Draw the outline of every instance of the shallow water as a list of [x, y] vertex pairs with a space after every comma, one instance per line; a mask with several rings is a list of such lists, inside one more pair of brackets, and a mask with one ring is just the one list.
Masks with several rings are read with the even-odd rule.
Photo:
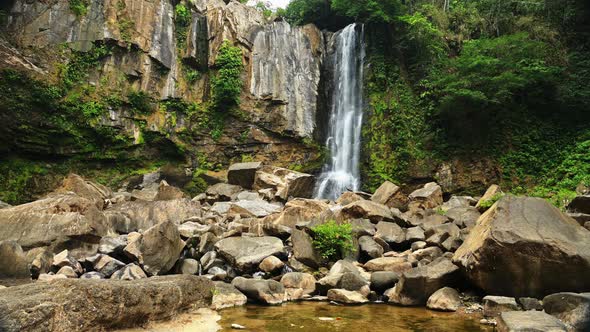
[[480, 317], [476, 315], [464, 315], [431, 311], [424, 308], [415, 308], [399, 307], [382, 304], [372, 304], [360, 306], [336, 306], [323, 302], [302, 302], [273, 307], [265, 306], [248, 305], [244, 307], [225, 309], [217, 313], [212, 311], [203, 311], [199, 314], [184, 315], [172, 322], [148, 327], [150, 331], [200, 332], [227, 331], [238, 331], [231, 328], [232, 323], [245, 326], [247, 331], [272, 332], [305, 331], [321, 332], [328, 331], [352, 331], [356, 332], [367, 331], [376, 332], [380, 331], [397, 332], [411, 331], [416, 332], [434, 331], [439, 332], [486, 331], [490, 332], [494, 329], [479, 324]]

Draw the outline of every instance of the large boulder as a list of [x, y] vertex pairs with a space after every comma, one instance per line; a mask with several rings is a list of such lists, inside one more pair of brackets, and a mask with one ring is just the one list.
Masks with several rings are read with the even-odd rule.
[[372, 196], [371, 200], [377, 203], [385, 205], [392, 208], [396, 208], [400, 209], [405, 207], [408, 202], [408, 197], [402, 192], [400, 187], [386, 180], [375, 192]]
[[313, 294], [316, 289], [316, 281], [313, 275], [307, 273], [295, 272], [289, 272], [282, 276], [280, 281], [286, 289], [302, 289], [304, 294]]
[[511, 297], [497, 296], [488, 296], [483, 297], [483, 312], [484, 316], [489, 317], [497, 317], [503, 312], [520, 310], [520, 308], [516, 301], [516, 299]]
[[431, 182], [424, 185], [424, 187], [416, 190], [409, 195], [409, 209], [412, 211], [423, 209], [432, 209], [440, 206], [443, 202], [442, 190], [440, 186], [434, 182]]
[[568, 207], [568, 211], [573, 212], [575, 212], [585, 214], [590, 214], [590, 195], [582, 195], [576, 197], [569, 203]]
[[405, 230], [398, 225], [394, 223], [390, 222], [379, 222], [376, 226], [376, 230], [375, 237], [381, 239], [389, 244], [393, 246], [400, 245], [406, 241], [406, 235]]
[[149, 229], [138, 237], [135, 241], [132, 241], [125, 247], [124, 252], [130, 257], [138, 261], [147, 273], [153, 275], [159, 275], [170, 271], [179, 257], [185, 245], [181, 238], [176, 225], [168, 221], [156, 225]]
[[426, 304], [428, 298], [436, 291], [446, 286], [452, 286], [457, 283], [459, 276], [459, 268], [449, 260], [444, 258], [439, 258], [430, 264], [423, 266], [417, 267], [403, 273], [399, 281], [389, 294], [389, 302], [394, 304], [414, 306], [415, 305], [422, 305]]
[[271, 214], [276, 213], [282, 210], [282, 206], [275, 204], [268, 203], [268, 202], [261, 199], [257, 200], [244, 200], [236, 202], [231, 204], [228, 214], [237, 214], [243, 217], [253, 217], [260, 218], [265, 217]]
[[154, 199], [155, 201], [159, 201], [174, 200], [186, 198], [187, 196], [182, 190], [176, 187], [169, 185], [164, 179], [160, 184], [156, 195]]
[[215, 247], [220, 254], [238, 270], [242, 272], [247, 272], [257, 268], [261, 261], [267, 257], [283, 252], [284, 246], [280, 238], [266, 236], [264, 237], [233, 237], [222, 239], [215, 244]]
[[232, 285], [219, 281], [214, 282], [213, 296], [212, 300], [211, 309], [216, 310], [232, 307], [245, 305], [247, 302], [247, 297], [243, 294], [236, 288]]
[[188, 199], [172, 199], [174, 200], [154, 201], [155, 202], [137, 200], [124, 202], [116, 204], [105, 211], [105, 215], [118, 233], [129, 233], [135, 231], [145, 230], [157, 224], [164, 222], [171, 222], [179, 224], [188, 219], [201, 216], [201, 207], [198, 202], [194, 202]]
[[556, 318], [543, 312], [537, 311], [510, 311], [501, 313], [499, 318], [497, 320], [497, 331], [500, 332], [566, 332], [567, 330], [565, 325]]
[[460, 294], [454, 289], [449, 287], [445, 287], [438, 290], [429, 297], [426, 304], [427, 308], [434, 310], [445, 311], [457, 311], [461, 304]]
[[94, 244], [98, 243], [101, 237], [107, 235], [110, 228], [104, 215], [99, 211], [94, 202], [85, 198], [71, 193], [67, 194], [56, 194], [33, 202], [4, 209], [0, 209], [0, 241], [7, 240], [16, 241], [25, 251], [32, 248], [48, 246], [60, 246], [66, 243], [71, 247], [75, 245]]
[[14, 279], [30, 278], [31, 276], [27, 259], [20, 245], [14, 241], [10, 240], [8, 241], [0, 241], [0, 279], [5, 278], [16, 278]]
[[275, 305], [283, 303], [285, 299], [285, 289], [281, 283], [273, 280], [249, 279], [241, 277], [236, 277], [231, 284], [250, 299], [260, 303]]
[[243, 190], [240, 186], [222, 183], [218, 183], [212, 186], [211, 186], [206, 190], [206, 194], [207, 198], [210, 202], [217, 201], [231, 201], [235, 199], [239, 193]]
[[356, 291], [351, 291], [343, 289], [330, 289], [327, 293], [328, 300], [344, 304], [363, 304], [368, 302], [368, 300], [365, 296], [360, 293]]
[[292, 234], [291, 239], [293, 250], [293, 254], [295, 259], [304, 264], [313, 268], [317, 268], [322, 264], [323, 260], [319, 252], [314, 248], [313, 241], [310, 235], [304, 231], [298, 230], [294, 230]]
[[243, 188], [252, 189], [255, 179], [256, 173], [262, 166], [262, 162], [250, 162], [246, 163], [241, 163], [233, 164], [229, 167], [228, 176], [228, 183], [233, 185], [237, 185]]
[[573, 331], [590, 331], [590, 293], [576, 294], [578, 293], [557, 293], [546, 296], [543, 300], [543, 308], [546, 313], [556, 317], [567, 324]]
[[320, 200], [297, 198], [286, 203], [284, 208], [281, 212], [269, 216], [265, 218], [265, 222], [268, 222], [289, 227], [293, 229], [299, 223], [308, 222], [315, 218], [323, 212], [329, 209], [331, 207], [325, 202]]
[[141, 280], [127, 281], [65, 279], [48, 282], [39, 282], [0, 290], [0, 330], [8, 332], [45, 331], [71, 331], [108, 330], [142, 325], [151, 320], [159, 320], [169, 318], [178, 313], [189, 309], [208, 306], [211, 302], [213, 283], [201, 277], [183, 275], [159, 277]]
[[283, 168], [271, 166], [264, 166], [256, 172], [255, 182], [253, 187], [255, 190], [266, 189], [272, 189], [275, 197], [281, 200], [286, 201], [289, 197], [298, 198], [311, 198], [313, 194], [313, 190], [315, 186], [315, 177], [312, 175], [298, 172]]
[[340, 213], [339, 220], [358, 219], [369, 219], [371, 222], [376, 223], [383, 221], [390, 222], [394, 222], [395, 219], [390, 209], [386, 206], [372, 201], [366, 200], [360, 200], [351, 203], [345, 206], [339, 211]]
[[379, 257], [371, 260], [364, 264], [364, 268], [368, 271], [388, 271], [400, 273], [407, 271], [412, 269], [412, 263], [408, 262], [406, 258], [402, 257]]
[[54, 191], [54, 193], [63, 194], [68, 193], [72, 193], [89, 200], [93, 202], [99, 210], [105, 208], [106, 201], [112, 194], [110, 189], [102, 185], [87, 181], [78, 175], [74, 174], [69, 174], [63, 181], [61, 186]]
[[462, 267], [465, 273], [473, 283], [489, 293], [519, 297], [523, 296], [538, 297], [561, 291], [575, 291], [580, 292], [590, 290], [590, 233], [575, 221], [562, 213], [543, 199], [506, 196], [493, 206], [482, 216], [465, 241], [457, 250], [453, 258], [454, 262]]

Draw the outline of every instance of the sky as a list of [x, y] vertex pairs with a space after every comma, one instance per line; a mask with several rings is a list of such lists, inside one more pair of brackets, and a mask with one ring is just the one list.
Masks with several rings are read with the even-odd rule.
[[[289, 1], [290, 0], [263, 0], [263, 2], [268, 3], [270, 4], [272, 8], [276, 8], [281, 7], [279, 8], [284, 8], [288, 5]], [[256, 4], [255, 3], [259, 1], [254, 0], [250, 0], [250, 3]]]

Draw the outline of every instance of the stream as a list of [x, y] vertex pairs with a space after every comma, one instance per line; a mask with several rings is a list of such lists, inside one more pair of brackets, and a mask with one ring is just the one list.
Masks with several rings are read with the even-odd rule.
[[[493, 331], [492, 327], [484, 326], [479, 323], [480, 316], [431, 311], [421, 307], [400, 307], [383, 304], [371, 304], [359, 306], [339, 306], [331, 305], [325, 302], [301, 302], [278, 306], [247, 305], [243, 307], [229, 308], [217, 312], [206, 309], [202, 309], [193, 314], [185, 314], [168, 323], [158, 323], [148, 327], [148, 331], [159, 332], [169, 331], [178, 332], [202, 332], [239, 331], [232, 328], [231, 324], [238, 324], [245, 327], [244, 331], [269, 332], [310, 331], [317, 332], [340, 331], [367, 331], [424, 332], [428, 331], [445, 332], [462, 332]], [[126, 330], [127, 332], [146, 331], [145, 330]]]

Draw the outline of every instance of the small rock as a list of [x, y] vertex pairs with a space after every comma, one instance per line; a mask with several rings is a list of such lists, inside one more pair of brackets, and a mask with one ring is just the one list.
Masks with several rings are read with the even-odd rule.
[[368, 271], [390, 271], [395, 272], [402, 273], [411, 269], [412, 268], [412, 264], [408, 262], [406, 258], [400, 257], [383, 257], [379, 258], [373, 259], [364, 264], [364, 268]]
[[77, 273], [83, 273], [83, 269], [79, 262], [72, 256], [67, 249], [54, 256], [52, 266], [57, 270], [65, 266], [69, 266]]
[[554, 332], [567, 332], [566, 325], [556, 318], [543, 312], [537, 311], [509, 311], [507, 312], [501, 312], [497, 321], [497, 330], [500, 332], [543, 332], [547, 331]]
[[516, 302], [515, 298], [510, 297], [496, 296], [487, 296], [483, 298], [484, 309], [483, 313], [485, 317], [498, 317], [502, 312], [511, 311], [521, 310]]
[[65, 276], [67, 275], [61, 274], [56, 275], [43, 273], [39, 275], [38, 281], [50, 281], [58, 279], [66, 279], [69, 277]]
[[199, 268], [200, 266], [198, 261], [194, 259], [188, 258], [184, 259], [182, 259], [178, 265], [177, 273], [182, 274], [195, 275], [199, 273]]
[[222, 268], [217, 266], [214, 266], [207, 270], [207, 273], [213, 276], [213, 280], [224, 280], [227, 278], [228, 274], [226, 270]]
[[274, 305], [283, 303], [285, 296], [285, 290], [282, 284], [273, 280], [264, 280], [248, 279], [241, 277], [237, 277], [232, 281], [232, 285], [252, 300], [264, 303]]
[[519, 303], [525, 311], [535, 310], [539, 311], [543, 310], [543, 304], [539, 300], [535, 298], [526, 297], [522, 297], [518, 299]]
[[371, 273], [371, 289], [372, 289], [382, 294], [385, 290], [392, 288], [398, 281], [400, 277], [400, 273], [389, 271], [379, 271]]
[[58, 275], [63, 275], [67, 277], [68, 278], [78, 278], [78, 274], [76, 273], [72, 267], [68, 266], [64, 266], [55, 274]]
[[105, 279], [104, 275], [101, 274], [101, 273], [93, 271], [94, 272], [89, 272], [85, 273], [80, 276], [80, 279], [91, 279], [100, 280]]
[[246, 329], [246, 327], [238, 324], [233, 323], [235, 324], [231, 324], [231, 328], [234, 329]]
[[459, 294], [455, 289], [449, 287], [445, 287], [440, 289], [431, 295], [428, 300], [426, 306], [430, 309], [434, 310], [447, 311], [457, 311], [461, 304], [461, 300]]
[[217, 280], [214, 284], [212, 304], [211, 305], [211, 309], [216, 310], [232, 307], [245, 305], [247, 302], [247, 297], [232, 285]]
[[283, 268], [285, 264], [278, 258], [274, 256], [270, 256], [262, 260], [262, 261], [259, 265], [260, 270], [265, 271], [263, 272], [271, 273], [279, 271]]
[[111, 279], [124, 280], [133, 280], [147, 278], [147, 276], [143, 270], [138, 266], [132, 263], [127, 265], [121, 269], [115, 272], [111, 277]]
[[367, 303], [368, 299], [364, 296], [358, 292], [354, 291], [350, 291], [342, 289], [330, 289], [327, 294], [329, 300], [339, 303], [348, 304], [360, 304]]
[[291, 272], [284, 274], [280, 281], [286, 289], [302, 289], [304, 294], [313, 294], [316, 289], [316, 281], [313, 275], [307, 273], [295, 272]]

